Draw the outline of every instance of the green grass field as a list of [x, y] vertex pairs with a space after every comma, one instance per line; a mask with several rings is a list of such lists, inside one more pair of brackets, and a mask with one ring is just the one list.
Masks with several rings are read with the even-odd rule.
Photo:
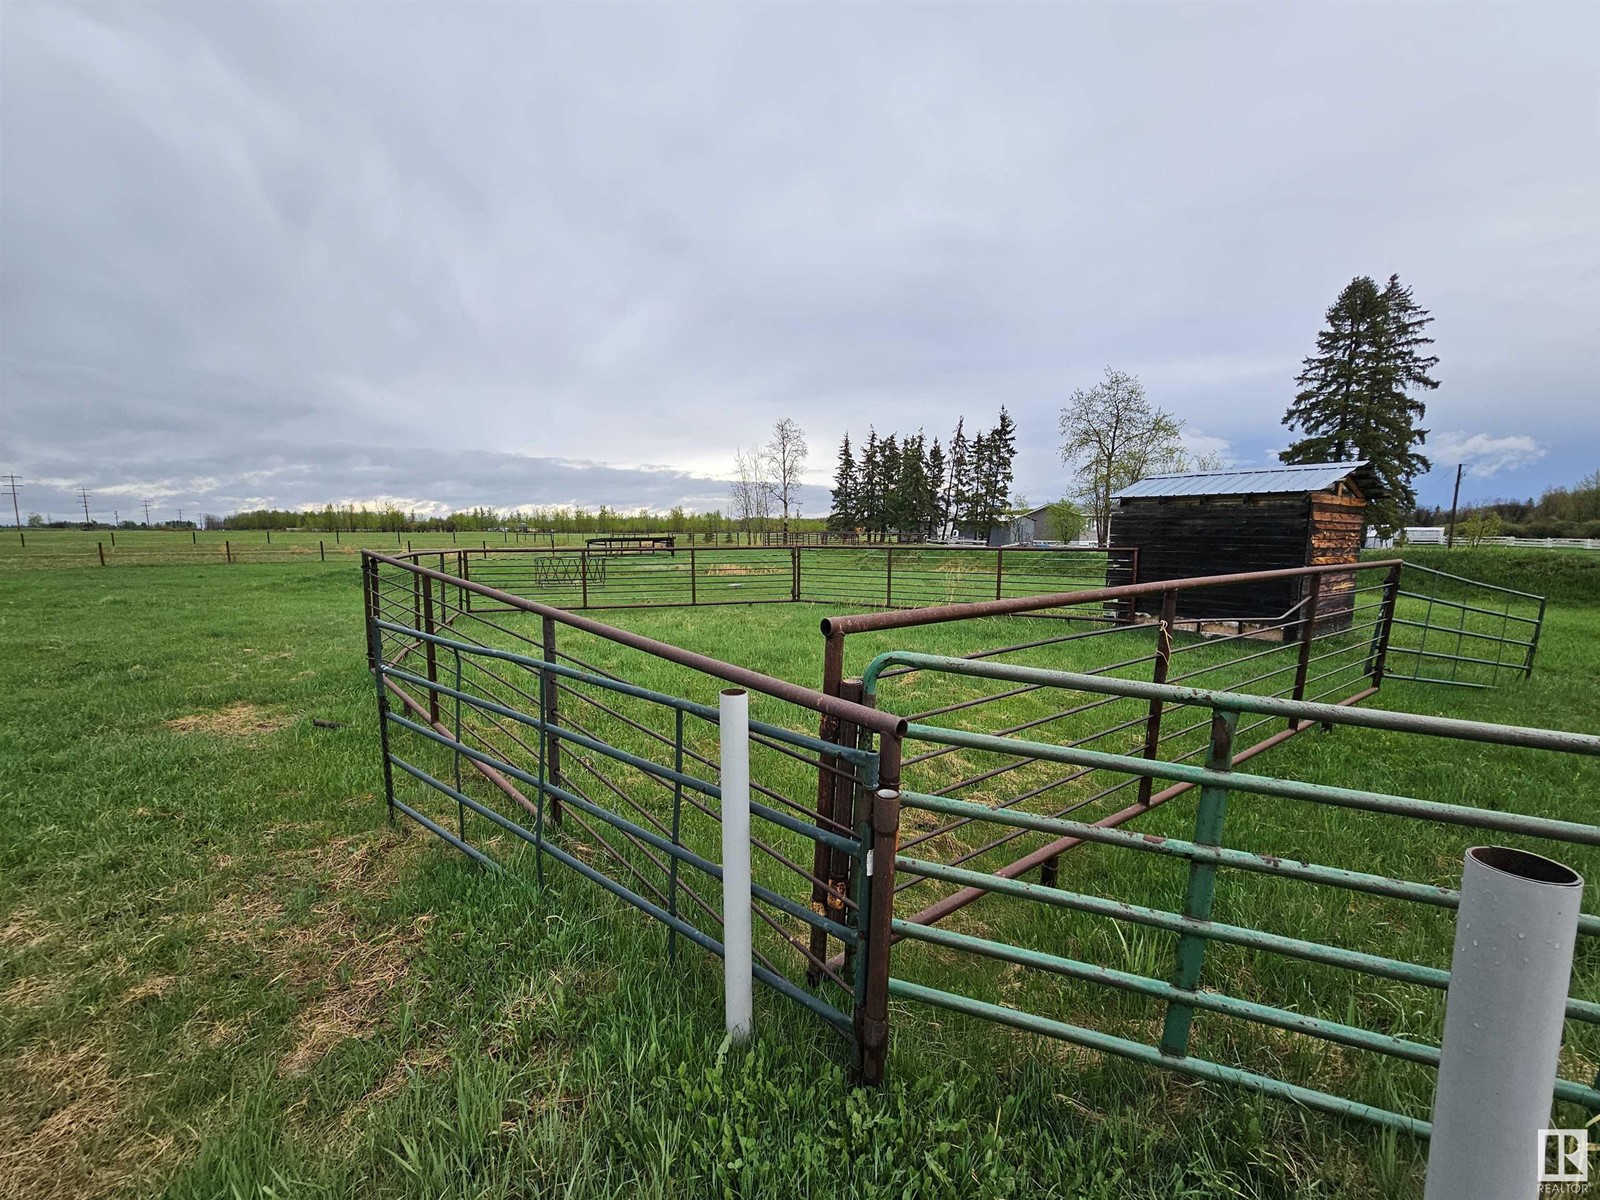
[[[1417, 1195], [1425, 1149], [1404, 1139], [910, 1005], [895, 1005], [889, 1085], [880, 1093], [847, 1088], [845, 1047], [784, 999], [759, 991], [754, 1044], [722, 1050], [720, 973], [694, 950], [668, 961], [663, 930], [559, 868], [541, 893], [529, 868], [488, 877], [418, 829], [386, 824], [354, 562], [13, 572], [0, 581], [0, 980], [0, 1196], [712, 1195], [1383, 1197]], [[1255, 763], [1270, 774], [1593, 821], [1597, 764], [1344, 730], [1304, 735]], [[1590, 731], [1600, 725], [1600, 588], [1559, 575], [1534, 679], [1481, 693], [1391, 683], [1378, 701], [1393, 708]], [[1443, 883], [1455, 877], [1466, 835], [1337, 813], [1247, 801], [1230, 813], [1230, 844]], [[1264, 879], [1225, 877], [1218, 915], [1441, 965], [1449, 958], [1449, 917]], [[816, 606], [613, 612], [615, 623], [813, 685], [821, 668]], [[1207, 963], [1276, 1002], [1423, 1038], [1438, 1036], [1438, 996], [1220, 952]], [[1201, 1017], [1196, 1051], [1426, 1113], [1426, 1073], [1364, 1066], [1346, 1051], [1309, 1049]], [[1126, 998], [966, 968], [919, 947], [895, 960], [906, 977], [1148, 1037], [1150, 1011]], [[1171, 943], [1057, 916], [1049, 925], [994, 898], [963, 912], [964, 927], [1164, 974]], [[1064, 884], [1159, 905], [1181, 893], [1180, 871], [1097, 847], [1063, 861]], [[1002, 623], [851, 640], [851, 669], [890, 646], [961, 652], [1011, 639]], [[1600, 1047], [1584, 1033], [1567, 1047], [1566, 1074], [1591, 1079]], [[1180, 801], [1152, 815], [1149, 830], [1185, 834], [1193, 809]], [[1600, 996], [1600, 960], [1580, 946], [1578, 994]], [[1461, 573], [1530, 587], [1516, 567], [1489, 560]], [[637, 681], [672, 692], [687, 681], [666, 669]], [[1568, 856], [1592, 880], [1600, 862]]]

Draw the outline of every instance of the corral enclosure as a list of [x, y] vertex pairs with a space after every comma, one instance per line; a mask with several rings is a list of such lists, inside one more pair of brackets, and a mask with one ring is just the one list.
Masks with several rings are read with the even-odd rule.
[[[1287, 741], [1349, 723], [1414, 733], [1420, 743], [1495, 740], [1544, 756], [1600, 753], [1600, 740], [1372, 717], [1353, 707], [1390, 678], [1432, 679], [1490, 688], [1531, 671], [1544, 607], [1538, 597], [1388, 562], [1310, 566], [1244, 581], [1172, 580], [1105, 586], [1115, 556], [896, 550], [878, 561], [830, 550], [813, 566], [792, 550], [608, 556], [603, 568], [562, 553], [368, 556], [371, 655], [396, 741], [397, 805], [470, 854], [482, 854], [469, 830], [517, 839], [649, 912], [683, 938], [719, 953], [715, 690], [730, 681], [755, 692], [757, 976], [841, 1032], [863, 1078], [883, 1077], [891, 998], [927, 1004], [1416, 1133], [1425, 1133], [1449, 926], [1458, 851], [1486, 833], [1584, 859], [1600, 828], [1526, 815], [1272, 778], [1270, 755], [1248, 775], [1237, 767]], [[878, 611], [824, 620], [811, 668], [780, 678], [628, 634], [563, 609], [800, 602], [828, 598]], [[1594, 1106], [1584, 1062], [1596, 1054], [1593, 958], [1586, 950], [1575, 982], [1565, 1101]], [[1304, 597], [1269, 619], [1182, 622], [1182, 611], [1215, 613], [1207, 590], [1285, 581]], [[1352, 580], [1343, 622], [1316, 619], [1317, 583], [1336, 572]], [[1329, 1074], [1316, 1045], [1365, 1050], [1359, 1072]], [[1405, 852], [1391, 865], [1373, 846], [1414, 847], [1419, 827], [1432, 828], [1426, 866]], [[1222, 837], [1226, 791], [1245, 807], [1235, 836]], [[1069, 584], [1080, 571], [1096, 584], [1040, 597], [1036, 580]], [[712, 646], [739, 647], [738, 617], [728, 617]], [[1349, 945], [1350, 913], [1378, 941]], [[1389, 1005], [1413, 1005], [1420, 1020], [1395, 1026]], [[1007, 558], [1027, 569], [1009, 594]], [[1022, 990], [993, 989], [1024, 967]], [[1178, 975], [1163, 968], [1177, 939]], [[1223, 981], [1254, 978], [1237, 996]], [[1401, 918], [1408, 934], [1381, 934]]]
[[[995, 1198], [1033, 1191], [1154, 1198], [1183, 1193], [1375, 1200], [1417, 1194], [1425, 1143], [1169, 1071], [897, 991], [891, 994], [886, 1089], [843, 1094], [855, 1034], [760, 988], [757, 1042], [722, 1057], [718, 961], [680, 934], [669, 966], [666, 928], [579, 874], [533, 846], [467, 809], [468, 841], [511, 870], [491, 875], [403, 820], [385, 827], [372, 680], [362, 667], [353, 556], [273, 558], [289, 546], [198, 544], [159, 565], [100, 570], [90, 534], [27, 545], [63, 570], [9, 570], [0, 597], [0, 672], [14, 708], [0, 752], [0, 794], [11, 817], [0, 839], [0, 1153], [21, 1193], [94, 1195], [120, 1176], [129, 1195], [206, 1196], [269, 1186], [291, 1195], [605, 1193], [620, 1178], [661, 1196], [700, 1186], [786, 1196], [800, 1179], [816, 1194], [946, 1194], [935, 1167]], [[1256, 852], [1427, 886], [1447, 901], [1466, 845], [1492, 840], [1548, 850], [1596, 879], [1590, 847], [1234, 790], [1225, 816], [1213, 922], [1381, 954], [1428, 968], [1402, 981], [1219, 941], [1207, 948], [1189, 1056], [1427, 1118], [1435, 1041], [1453, 914], [1449, 908], [1246, 871], [1232, 864]], [[1592, 731], [1600, 718], [1596, 571], [1583, 554], [1456, 549], [1405, 553], [1409, 560], [1552, 597], [1542, 625], [1537, 601], [1406, 568], [1382, 688], [1366, 706]], [[894, 945], [890, 986], [926, 988], [1150, 1047], [1164, 1031], [1165, 1000], [1131, 975], [1169, 986], [1179, 934], [1013, 895], [988, 895]], [[1595, 759], [1379, 729], [1316, 726], [1241, 764], [1237, 772], [1592, 825]], [[846, 682], [890, 650], [958, 657], [1038, 641], [989, 661], [1061, 672], [1147, 656], [1109, 676], [1150, 680], [1156, 627], [1086, 621], [1021, 614], [848, 634], [841, 645]], [[824, 618], [874, 606], [802, 604], [607, 609], [605, 623], [821, 691]], [[1106, 699], [1097, 693], [994, 680], [884, 662], [878, 704], [906, 715], [993, 696], [916, 724], [981, 734]], [[905, 843], [962, 817], [928, 805], [999, 804], [1075, 769], [964, 747], [904, 768], [900, 827]], [[1054, 891], [1182, 914], [1189, 859], [1093, 841], [1060, 855]], [[558, 650], [667, 698], [714, 706], [723, 680], [561, 623]], [[1184, 681], [1229, 686], [1298, 662], [1299, 644], [1177, 624], [1170, 676], [1262, 651], [1262, 658]], [[957, 831], [902, 849], [903, 859], [984, 876], [1068, 833], [1040, 829], [958, 866], [953, 860], [1017, 829], [999, 809]], [[599, 817], [580, 814], [651, 881], [642, 882], [571, 817], [546, 840], [646, 897], [672, 881]], [[1084, 749], [1141, 750], [1149, 701], [1126, 698], [1007, 737], [1071, 750], [1065, 730], [1136, 723]], [[1240, 999], [1412, 1043], [1413, 1061], [1220, 1012]], [[475, 608], [440, 636], [538, 653], [540, 616]], [[560, 716], [670, 769], [671, 747], [563, 691]], [[815, 812], [818, 765], [755, 745], [756, 782], [806, 807], [803, 817]], [[588, 760], [671, 830], [672, 791], [575, 741], [564, 747]], [[851, 997], [831, 981], [808, 987], [805, 956], [761, 919], [760, 950], [805, 992], [853, 1017]], [[1098, 836], [1151, 834], [1193, 843], [1198, 788]], [[396, 725], [391, 750], [453, 786], [454, 752]], [[568, 682], [655, 733], [674, 738], [673, 708]], [[716, 728], [686, 712], [686, 772], [717, 786]], [[1016, 807], [1030, 820], [1132, 777], [1104, 770]], [[907, 871], [893, 915], [900, 922], [966, 886]], [[682, 840], [717, 859], [716, 796], [693, 792], [711, 813], [683, 802]], [[1582, 1084], [1598, 1058], [1582, 1009], [1569, 1026], [1561, 1075]], [[457, 830], [452, 800], [399, 771], [397, 798]], [[537, 763], [538, 731], [490, 713], [534, 749], [528, 754], [463, 702], [464, 719], [522, 763]], [[810, 874], [812, 839], [756, 817], [755, 835]], [[816, 738], [818, 714], [752, 692], [758, 718]], [[804, 903], [810, 883], [757, 849], [758, 882]], [[1307, 680], [1365, 654], [1332, 637], [1311, 648]], [[521, 809], [461, 761], [465, 793], [521, 822]], [[568, 755], [572, 783], [617, 815], [633, 811]], [[1595, 940], [1580, 939], [1573, 996], [1596, 997]], [[682, 861], [678, 877], [720, 912], [717, 883]], [[1167, 705], [1162, 735], [1195, 723], [1207, 710]], [[679, 891], [678, 911], [715, 936], [717, 920]], [[1451, 690], [1404, 679], [1452, 675], [1496, 687]], [[941, 798], [939, 789], [1012, 762], [1019, 766]], [[1109, 814], [1136, 784], [1063, 820]], [[485, 663], [525, 691], [538, 670]], [[1535, 673], [1524, 681], [1503, 664], [1523, 661], [1538, 629]], [[748, 1147], [740, 1167], [721, 1153], [729, 1129]], [[439, 682], [454, 686], [454, 654], [437, 646]], [[495, 684], [513, 712], [537, 713], [537, 703]], [[806, 920], [768, 908], [809, 949]], [[410, 627], [416, 592], [402, 589], [396, 619]], [[1163, 759], [1200, 744], [1190, 733], [1163, 745]], [[491, 684], [462, 653], [470, 693]], [[1586, 1109], [1559, 1105], [1558, 1124], [1581, 1125]], [[908, 735], [906, 760], [942, 747]], [[1285, 689], [1294, 669], [1245, 690]], [[0, 553], [0, 570], [44, 564]], [[1238, 740], [1286, 731], [1286, 716]], [[1012, 881], [1037, 889], [1042, 867]]]

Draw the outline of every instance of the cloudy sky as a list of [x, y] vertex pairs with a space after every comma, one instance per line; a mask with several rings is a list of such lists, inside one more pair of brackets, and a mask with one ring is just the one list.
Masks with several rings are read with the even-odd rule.
[[1469, 462], [1467, 496], [1526, 495], [1600, 467], [1600, 5], [739, 5], [34, 4], [0, 4], [0, 470], [20, 476], [25, 508], [65, 515], [80, 483], [104, 516], [150, 498], [159, 512], [391, 499], [420, 509], [562, 503], [721, 506], [734, 450], [791, 415], [810, 435], [816, 514], [841, 433], [989, 422], [1004, 403], [1020, 423], [1019, 492], [1042, 503], [1067, 488], [1055, 451], [1061, 399], [1111, 365], [1140, 374], [1153, 401], [1186, 419], [1192, 443], [1246, 464], [1264, 461], [1287, 439], [1279, 421], [1325, 308], [1352, 275], [1398, 272], [1434, 314], [1442, 387], [1428, 399], [1434, 473], [1420, 482], [1423, 500], [1447, 502], [1455, 462]]

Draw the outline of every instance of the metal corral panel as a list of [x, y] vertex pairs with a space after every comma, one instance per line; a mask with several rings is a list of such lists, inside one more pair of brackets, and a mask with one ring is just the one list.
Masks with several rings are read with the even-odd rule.
[[1279, 467], [1160, 475], [1148, 477], [1115, 494], [1113, 499], [1189, 496], [1257, 495], [1262, 494], [1320, 492], [1331, 488], [1340, 481], [1352, 477], [1364, 496], [1370, 499], [1382, 494], [1377, 478], [1365, 461], [1337, 463], [1284, 465]]

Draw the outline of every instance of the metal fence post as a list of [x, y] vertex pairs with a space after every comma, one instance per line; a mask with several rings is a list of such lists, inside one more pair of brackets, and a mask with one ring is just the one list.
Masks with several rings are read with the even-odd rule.
[[437, 689], [437, 646], [430, 638], [436, 632], [432, 578], [423, 577], [420, 573], [416, 576], [422, 588], [423, 618], [422, 627], [427, 636], [423, 639], [427, 678], [430, 684], [428, 706], [430, 721], [436, 725], [439, 721], [439, 693]]
[[697, 571], [696, 550], [691, 546], [689, 553], [690, 575], [690, 602], [691, 606], [697, 605]]
[[375, 561], [368, 558], [363, 550], [362, 555], [364, 622], [367, 641], [367, 655], [369, 670], [375, 670], [378, 664], [379, 644], [376, 639], [381, 636], [374, 623], [378, 616], [378, 583]]
[[[555, 787], [562, 787], [561, 750], [559, 737], [552, 731], [559, 725], [559, 685], [553, 671], [540, 671], [541, 694], [544, 710], [544, 728], [540, 731], [550, 784]], [[554, 617], [544, 616], [542, 620], [542, 660], [553, 665], [557, 660], [555, 622]], [[551, 817], [558, 825], [562, 817], [562, 807], [559, 798], [551, 795]]]
[[[1369, 672], [1373, 686], [1381, 686], [1384, 673], [1401, 582], [1403, 564], [1397, 564], [1390, 568], [1386, 578], [1384, 597], [1374, 647], [1371, 655]], [[1529, 668], [1531, 671], [1531, 651]]]
[[[1321, 586], [1320, 579], [1312, 577], [1307, 579], [1309, 591], [1297, 633], [1299, 640], [1296, 668], [1291, 699], [1298, 701], [1304, 699], [1310, 661], [1310, 655], [1315, 636]], [[1289, 719], [1288, 728], [1301, 729], [1306, 723], [1298, 718]]]
[[[1209, 785], [1202, 788], [1196, 818], [1194, 840], [1198, 845], [1221, 846], [1228, 790], [1222, 786]], [[1209, 920], [1214, 898], [1216, 867], [1212, 863], [1192, 862], [1183, 910], [1185, 917], [1201, 921]], [[1227, 771], [1231, 769], [1234, 734], [1239, 714], [1222, 710], [1213, 710], [1210, 745], [1205, 766], [1210, 770]], [[1194, 1011], [1190, 1004], [1169, 1000], [1159, 1049], [1164, 1054], [1177, 1057], [1186, 1056]], [[1194, 991], [1199, 983], [1206, 945], [1205, 939], [1186, 933], [1179, 936], [1173, 986], [1186, 991]]]
[[800, 595], [800, 577], [799, 550], [797, 546], [791, 546], [791, 602], [798, 602]]
[[[835, 848], [829, 850], [825, 915], [839, 924], [847, 924], [849, 919], [844, 897], [850, 893], [853, 881], [853, 857], [845, 851]], [[845, 760], [836, 760], [838, 769], [831, 773], [832, 803], [831, 831], [840, 832], [855, 828], [858, 823], [857, 802], [855, 774]], [[851, 721], [839, 720], [834, 741], [841, 747], [858, 748], [862, 734], [860, 727]], [[841, 698], [856, 703], [863, 703], [865, 699], [860, 678], [843, 681], [839, 693]], [[852, 947], [845, 946], [846, 970], [853, 970], [855, 954]]]
[[899, 833], [901, 738], [887, 733], [880, 738], [879, 780], [870, 805], [871, 844], [866, 849], [867, 894], [869, 905], [863, 937], [864, 983], [862, 1003], [857, 1006], [855, 1024], [859, 1080], [868, 1085], [878, 1085], [884, 1081], [888, 1043], [888, 1004], [896, 858]]
[[1003, 575], [1003, 549], [996, 549], [996, 556], [995, 587], [995, 599], [999, 601], [1002, 597]]
[[[682, 778], [684, 763], [684, 710], [678, 707], [675, 712], [674, 757], [674, 769], [677, 775], [673, 782], [673, 807], [671, 825], [671, 840], [674, 847], [681, 847], [681, 818], [683, 794]], [[670, 858], [669, 873], [668, 912], [675, 919], [678, 915], [677, 900], [678, 890], [679, 860], [675, 855]], [[668, 935], [669, 960], [675, 959], [677, 928], [669, 924]]]
[[1547, 598], [1541, 596], [1536, 620], [1527, 650], [1523, 672], [1524, 678], [1530, 678], [1534, 662], [1535, 655], [1541, 632], [1546, 608]]
[[588, 596], [588, 568], [591, 554], [586, 546], [580, 553], [580, 567], [581, 607], [586, 609], [589, 605]]
[[385, 669], [381, 654], [381, 635], [375, 624], [378, 615], [377, 600], [377, 563], [370, 559], [365, 562], [372, 585], [371, 590], [372, 604], [368, 611], [368, 640], [376, 691], [376, 699], [387, 816], [392, 825], [396, 818], [394, 786], [389, 741], [389, 712], [386, 688]]
[[892, 608], [893, 560], [893, 549], [889, 546], [885, 546], [886, 574], [886, 595], [885, 608]]
[[[1157, 646], [1151, 680], [1157, 684], [1164, 684], [1169, 675], [1173, 633], [1176, 617], [1177, 589], [1169, 589], [1163, 593], [1163, 603], [1157, 633]], [[1155, 760], [1159, 755], [1160, 735], [1164, 706], [1160, 699], [1152, 699], [1149, 704], [1143, 753], [1144, 759]], [[1141, 776], [1138, 786], [1138, 801], [1147, 805], [1151, 800], [1153, 780], [1148, 776]]]

